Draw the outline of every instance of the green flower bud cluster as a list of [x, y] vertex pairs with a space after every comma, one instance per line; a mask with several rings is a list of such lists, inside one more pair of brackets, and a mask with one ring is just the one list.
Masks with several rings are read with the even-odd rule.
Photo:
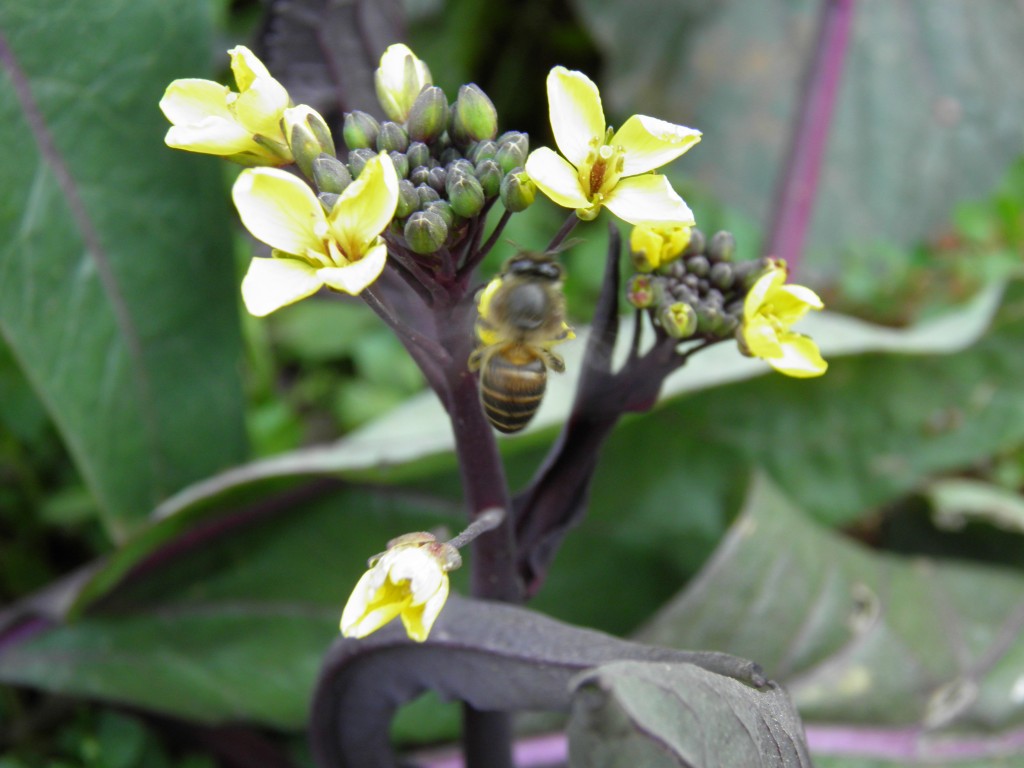
[[632, 276], [627, 287], [627, 298], [634, 307], [648, 310], [655, 324], [661, 327], [671, 336], [678, 339], [698, 338], [707, 339], [726, 338], [732, 335], [742, 322], [744, 299], [758, 277], [772, 267], [772, 260], [765, 258], [743, 262], [732, 262], [735, 251], [735, 238], [730, 232], [719, 231], [709, 239], [698, 229], [692, 229], [689, 245], [680, 258], [662, 266], [651, 274], [639, 273]]
[[360, 174], [368, 159], [380, 152], [388, 152], [399, 176], [399, 203], [389, 232], [416, 253], [429, 256], [443, 247], [455, 247], [466, 235], [468, 222], [488, 209], [498, 197], [509, 211], [520, 212], [532, 203], [537, 189], [522, 170], [530, 148], [527, 134], [511, 131], [498, 136], [498, 115], [492, 102], [476, 84], [462, 85], [455, 101], [450, 105], [443, 90], [433, 85], [422, 88], [403, 122], [379, 121], [368, 113], [357, 111], [346, 114], [342, 134], [344, 144], [340, 159], [323, 152], [312, 162], [311, 174], [322, 202], [327, 206]]

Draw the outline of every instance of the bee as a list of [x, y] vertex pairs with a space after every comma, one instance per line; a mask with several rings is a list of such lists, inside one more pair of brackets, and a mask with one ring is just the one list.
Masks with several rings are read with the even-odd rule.
[[478, 345], [469, 359], [469, 369], [480, 371], [480, 397], [486, 416], [493, 427], [504, 433], [514, 433], [523, 429], [537, 412], [546, 388], [548, 368], [561, 374], [565, 369], [564, 360], [550, 348], [575, 336], [565, 321], [565, 302], [562, 290], [564, 270], [552, 255], [522, 252], [507, 261], [502, 270], [483, 290], [478, 298], [478, 318], [475, 328]]

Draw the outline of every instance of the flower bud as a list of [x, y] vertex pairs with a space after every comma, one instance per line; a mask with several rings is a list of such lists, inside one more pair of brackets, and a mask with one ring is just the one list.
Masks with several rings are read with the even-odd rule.
[[457, 143], [463, 146], [475, 141], [494, 139], [497, 134], [497, 112], [492, 102], [478, 86], [472, 83], [461, 87], [451, 113], [450, 133]]
[[377, 151], [398, 152], [403, 152], [409, 147], [409, 138], [404, 128], [396, 123], [390, 121], [386, 121], [381, 124], [376, 143]]
[[643, 309], [652, 306], [655, 296], [652, 276], [644, 274], [634, 274], [629, 280], [627, 284], [627, 299], [633, 306], [639, 309]]
[[428, 183], [430, 168], [422, 165], [421, 166], [415, 167], [410, 171], [408, 178], [415, 186], [424, 185]]
[[428, 174], [427, 184], [439, 193], [443, 192], [445, 190], [447, 178], [447, 173], [445, 169], [440, 167], [436, 167], [431, 169]]
[[475, 176], [457, 170], [448, 174], [446, 184], [447, 195], [454, 212], [463, 217], [470, 218], [478, 214], [482, 209], [485, 202], [485, 196], [483, 188]]
[[305, 176], [312, 177], [312, 166], [315, 159], [321, 154], [335, 155], [335, 147], [331, 133], [325, 121], [317, 112], [307, 105], [301, 105], [284, 110], [283, 118], [290, 148], [295, 161]]
[[429, 185], [424, 184], [416, 186], [416, 191], [420, 201], [420, 207], [424, 206], [429, 203], [440, 200], [440, 193]]
[[413, 140], [429, 144], [435, 141], [446, 128], [449, 114], [449, 109], [447, 99], [442, 89], [435, 86], [428, 86], [416, 98], [408, 115], [407, 126], [409, 137]]
[[406, 153], [409, 161], [410, 167], [414, 169], [420, 166], [424, 166], [428, 165], [431, 159], [429, 147], [421, 141], [412, 141], [407, 148]]
[[698, 314], [691, 305], [681, 302], [675, 302], [662, 308], [659, 317], [662, 326], [669, 335], [677, 339], [683, 339], [688, 338], [694, 334], [698, 327]]
[[525, 171], [519, 170], [518, 172], [508, 173], [501, 182], [500, 195], [503, 206], [510, 212], [515, 213], [523, 211], [533, 203], [536, 195], [536, 185]]
[[343, 137], [346, 145], [350, 150], [375, 148], [380, 128], [378, 121], [370, 114], [360, 111], [355, 111], [345, 114], [343, 126]]
[[444, 245], [448, 235], [448, 228], [443, 218], [435, 211], [429, 210], [427, 211], [416, 211], [409, 216], [404, 228], [404, 236], [411, 250], [422, 255], [432, 254]]
[[421, 202], [416, 190], [412, 182], [406, 179], [399, 180], [399, 195], [396, 210], [394, 215], [396, 219], [404, 218], [420, 208]]
[[407, 177], [409, 173], [409, 162], [407, 156], [400, 152], [392, 151], [388, 153], [396, 170], [396, 173], [399, 179], [403, 179]]
[[508, 173], [516, 168], [524, 165], [529, 152], [529, 144], [528, 135], [520, 132], [511, 131], [505, 133], [498, 141], [498, 149], [495, 157], [504, 172]]
[[707, 245], [706, 254], [713, 261], [730, 261], [735, 253], [736, 245], [736, 241], [734, 235], [730, 232], [722, 230], [715, 233]]
[[471, 161], [477, 164], [483, 160], [488, 159], [493, 159], [497, 153], [498, 147], [496, 142], [490, 140], [478, 141], [470, 147], [467, 156]]
[[329, 213], [332, 211], [335, 204], [340, 197], [338, 193], [324, 192], [322, 191], [317, 194], [317, 197], [325, 211], [325, 212]]
[[319, 191], [340, 194], [352, 181], [352, 177], [347, 166], [332, 155], [322, 153], [313, 161], [312, 170], [312, 177]]
[[374, 74], [375, 87], [379, 103], [390, 120], [403, 123], [407, 118], [415, 101], [424, 88], [432, 85], [431, 74], [426, 64], [414, 55], [410, 49], [403, 44], [395, 44], [388, 47], [381, 58], [379, 67]]
[[735, 277], [732, 265], [726, 262], [717, 262], [712, 265], [708, 276], [711, 283], [721, 290], [727, 290], [734, 285]]
[[455, 161], [462, 158], [463, 156], [457, 148], [453, 147], [447, 147], [440, 153], [440, 164], [446, 167]]
[[351, 174], [354, 178], [358, 178], [366, 164], [369, 160], [377, 156], [378, 153], [370, 149], [364, 148], [350, 151], [348, 158], [348, 163]]
[[492, 199], [498, 195], [500, 191], [501, 182], [504, 176], [496, 161], [492, 159], [483, 159], [476, 164], [475, 171], [475, 176], [479, 181], [487, 199]]
[[686, 257], [705, 253], [706, 238], [702, 230], [695, 227], [690, 230], [690, 240], [682, 255]]
[[668, 225], [640, 224], [633, 227], [630, 238], [630, 249], [634, 267], [641, 272], [650, 272], [679, 258], [689, 241], [690, 227], [682, 225]]
[[437, 200], [425, 204], [422, 208], [423, 211], [431, 211], [441, 216], [450, 232], [456, 224], [456, 215], [449, 202], [442, 200]]

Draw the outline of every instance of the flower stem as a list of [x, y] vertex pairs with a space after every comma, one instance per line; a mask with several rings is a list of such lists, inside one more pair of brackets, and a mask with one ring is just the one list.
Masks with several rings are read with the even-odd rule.
[[546, 249], [547, 253], [555, 252], [573, 230], [580, 220], [576, 213], [572, 211], [569, 215], [558, 231], [549, 243]]
[[783, 174], [775, 196], [776, 204], [770, 220], [769, 232], [763, 254], [785, 259], [793, 273], [801, 260], [835, 108], [840, 82], [848, 48], [854, 12], [854, 0], [824, 0], [815, 53], [807, 67], [805, 84]]

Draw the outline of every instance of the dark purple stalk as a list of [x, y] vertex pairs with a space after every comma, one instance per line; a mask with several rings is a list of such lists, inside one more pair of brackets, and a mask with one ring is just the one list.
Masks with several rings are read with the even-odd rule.
[[809, 227], [843, 69], [847, 54], [854, 12], [854, 0], [824, 0], [815, 52], [808, 65], [805, 83], [782, 177], [778, 184], [763, 255], [786, 259], [792, 273], [796, 271], [802, 257], [807, 232]]

